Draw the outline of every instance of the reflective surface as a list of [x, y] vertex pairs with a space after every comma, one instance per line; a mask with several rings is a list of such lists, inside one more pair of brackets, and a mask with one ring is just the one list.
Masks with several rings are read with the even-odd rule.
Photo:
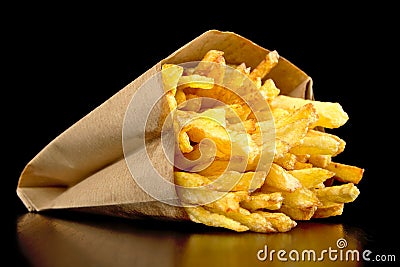
[[[269, 234], [262, 234], [250, 232], [238, 233], [223, 229], [207, 227], [189, 222], [178, 222], [147, 220], [128, 220], [76, 214], [65, 216], [59, 216], [28, 213], [19, 217], [17, 224], [17, 237], [21, 251], [31, 265], [43, 267], [80, 266], [199, 266], [337, 266], [365, 266], [362, 257], [364, 236], [360, 229], [346, 227], [342, 224], [332, 223], [309, 222], [299, 223], [297, 227], [287, 233]], [[359, 252], [359, 261], [355, 258]]]

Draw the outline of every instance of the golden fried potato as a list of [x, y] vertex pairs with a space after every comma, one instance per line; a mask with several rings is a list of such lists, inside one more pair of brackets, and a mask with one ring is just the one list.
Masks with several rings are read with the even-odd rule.
[[318, 189], [314, 190], [316, 195], [321, 201], [326, 202], [345, 203], [352, 202], [357, 198], [360, 193], [359, 189], [352, 183], [346, 183], [346, 184], [331, 186], [323, 188]]
[[308, 104], [294, 110], [286, 116], [279, 121], [275, 123], [276, 138], [286, 143], [291, 147], [293, 147], [301, 143], [307, 134], [309, 129], [309, 126], [314, 123], [317, 119], [317, 115], [313, 105], [312, 104]]
[[253, 212], [254, 211], [263, 209], [270, 210], [276, 210], [280, 209], [283, 201], [283, 198], [281, 192], [265, 193], [257, 192], [252, 194], [248, 200], [245, 200], [240, 203], [241, 206], [246, 209]]
[[208, 183], [212, 183], [208, 179], [200, 175], [186, 172], [174, 172], [174, 178], [175, 184], [179, 186], [176, 189], [179, 199], [183, 204], [192, 205], [206, 205], [214, 202], [227, 196], [228, 193], [224, 192], [219, 192], [211, 189], [206, 186]]
[[321, 203], [314, 192], [304, 187], [302, 187], [292, 192], [282, 192], [284, 200], [280, 211], [286, 214], [294, 220], [310, 220]]
[[267, 176], [264, 185], [260, 188], [261, 192], [265, 192], [266, 193], [279, 191], [280, 192], [293, 192], [297, 189], [301, 188], [302, 186], [299, 180], [297, 179], [282, 167], [274, 163], [272, 163], [270, 170]]
[[175, 95], [176, 102], [177, 104], [177, 108], [181, 109], [181, 108], [187, 104], [185, 104], [186, 100], [186, 96], [183, 90], [184, 89], [180, 89], [178, 87]]
[[276, 86], [273, 80], [271, 79], [267, 79], [262, 85], [261, 87], [260, 85], [259, 91], [263, 97], [267, 102], [269, 102], [277, 96], [279, 95], [280, 91]]
[[340, 203], [328, 202], [329, 203], [324, 203], [320, 206], [317, 209], [314, 213], [312, 217], [313, 218], [325, 218], [340, 215], [343, 213], [344, 205], [344, 203]]
[[316, 167], [325, 168], [331, 161], [332, 156], [330, 155], [310, 155], [308, 162], [312, 164], [312, 165]]
[[287, 170], [293, 170], [295, 167], [296, 162], [298, 162], [296, 155], [291, 153], [283, 153], [281, 157], [274, 157], [274, 161], [273, 162], [277, 164]]
[[278, 129], [294, 123], [300, 120], [306, 120], [307, 122], [307, 132], [308, 130], [308, 126], [311, 125], [317, 121], [319, 116], [315, 107], [313, 103], [309, 103], [294, 109], [292, 109], [285, 115], [287, 116], [283, 116], [277, 121], [275, 121], [275, 127]]
[[238, 232], [243, 232], [249, 230], [249, 228], [237, 221], [222, 215], [215, 213], [211, 212], [200, 206], [193, 207], [184, 207], [191, 221], [202, 224], [215, 227], [221, 227], [229, 229]]
[[216, 145], [218, 151], [226, 155], [231, 155], [231, 140], [229, 135], [225, 128], [214, 120], [202, 117], [195, 119], [191, 121], [182, 128], [182, 132], [186, 132], [192, 142], [197, 142], [198, 144], [202, 140], [206, 138], [211, 139]]
[[237, 123], [241, 123], [246, 120], [251, 111], [250, 107], [247, 104], [243, 103], [237, 104], [239, 103], [234, 103], [236, 104], [231, 104], [227, 105], [224, 107], [226, 119], [228, 122], [232, 124]]
[[283, 157], [289, 151], [290, 147], [290, 145], [286, 142], [279, 139], [276, 139], [275, 142], [274, 159], [274, 161], [278, 160]]
[[182, 76], [179, 78], [178, 85], [178, 89], [192, 88], [207, 89], [212, 89], [214, 86], [214, 79], [210, 77], [202, 76], [197, 74], [193, 74], [193, 75]]
[[241, 89], [248, 79], [248, 76], [250, 72], [250, 68], [248, 67], [243, 63], [233, 68], [226, 68], [224, 75], [224, 78], [223, 85], [227, 88], [233, 92], [238, 92], [238, 90], [242, 90]]
[[303, 139], [301, 143], [291, 148], [289, 151], [294, 154], [298, 154], [321, 155], [328, 155], [335, 156], [340, 153], [344, 150], [345, 142], [341, 139], [331, 134], [314, 130], [309, 130]]
[[[238, 103], [241, 104], [244, 102], [242, 98], [238, 96], [235, 92], [228, 88], [215, 83], [213, 88], [209, 89], [193, 88], [187, 87], [183, 89], [186, 95], [190, 94], [199, 97], [203, 98], [202, 101], [203, 103], [202, 108], [210, 108], [215, 107], [217, 103], [230, 104], [234, 104]], [[213, 101], [207, 101], [208, 99]]]
[[364, 169], [356, 166], [353, 166], [341, 163], [333, 162], [329, 162], [324, 168], [331, 171], [335, 173], [335, 177], [334, 178], [339, 181], [344, 183], [348, 182], [351, 183], [358, 184], [362, 178], [363, 177]]
[[288, 173], [295, 177], [295, 178], [299, 180], [303, 187], [309, 188], [313, 188], [319, 184], [334, 176], [336, 174], [326, 169], [315, 167], [311, 167], [313, 168], [307, 168], [295, 170], [288, 171]]
[[241, 132], [245, 131], [246, 133], [253, 134], [256, 132], [256, 123], [255, 119], [246, 119], [246, 120], [236, 123], [230, 124], [229, 122], [227, 125], [227, 129], [230, 131]]
[[222, 84], [226, 67], [225, 68], [226, 64], [224, 56], [224, 52], [219, 50], [209, 50], [195, 69], [193, 74], [196, 74], [209, 77], [214, 79], [215, 84]]
[[261, 171], [257, 172], [248, 172], [242, 173], [234, 171], [227, 171], [219, 175], [208, 176], [204, 176], [198, 173], [193, 173], [178, 171], [174, 172], [176, 181], [176, 184], [188, 187], [193, 187], [206, 186], [212, 190], [226, 192], [234, 192], [238, 191], [251, 192], [261, 187], [264, 182], [266, 177], [266, 173]]
[[184, 153], [188, 153], [192, 151], [193, 150], [193, 146], [191, 144], [189, 137], [186, 132], [181, 131], [178, 135], [178, 142], [180, 150]]
[[207, 178], [213, 182], [208, 186], [217, 191], [229, 191], [233, 192], [238, 191], [242, 191], [251, 192], [259, 188], [263, 185], [266, 178], [266, 172], [262, 171], [252, 172], [254, 171], [243, 172], [231, 171], [227, 171], [219, 175], [207, 176]]
[[234, 210], [231, 210], [224, 212], [218, 210], [213, 208], [205, 207], [208, 210], [221, 215], [225, 216], [234, 220], [248, 227], [251, 231], [263, 233], [269, 233], [278, 231], [272, 226], [272, 223], [266, 220], [265, 217], [257, 213], [253, 213], [241, 207], [238, 211]]
[[264, 60], [263, 60], [250, 72], [249, 77], [250, 79], [254, 81], [258, 78], [262, 79], [278, 64], [279, 60], [279, 56], [278, 52], [274, 50], [275, 51], [270, 51], [266, 56]]
[[274, 212], [274, 213], [262, 211], [256, 211], [257, 214], [259, 214], [265, 218], [272, 226], [276, 231], [277, 232], [286, 232], [290, 230], [295, 227], [298, 224], [288, 216], [286, 214], [279, 212]]
[[235, 211], [239, 211], [240, 207], [239, 203], [242, 201], [245, 201], [249, 199], [249, 197], [248, 193], [243, 191], [238, 191], [240, 192], [229, 192], [220, 198], [210, 203], [204, 205], [204, 207], [221, 212]]
[[314, 166], [311, 163], [305, 162], [296, 161], [294, 166], [294, 170], [298, 170], [303, 169], [311, 168]]
[[296, 156], [296, 161], [299, 162], [303, 163], [307, 163], [310, 156], [309, 154], [298, 154], [294, 155]]
[[175, 171], [174, 173], [175, 183], [178, 185], [186, 187], [198, 187], [207, 185], [213, 182], [206, 177], [205, 177], [197, 173], [186, 172], [182, 171]]
[[228, 160], [224, 160], [216, 159], [206, 168], [204, 168], [197, 171], [197, 173], [202, 175], [204, 176], [208, 176], [219, 175], [227, 171], [233, 170], [234, 171], [239, 171], [240, 169], [239, 167], [239, 170], [236, 169], [234, 164], [230, 161]]
[[171, 112], [177, 108], [177, 103], [175, 97], [178, 82], [183, 72], [183, 67], [177, 65], [171, 64], [163, 64], [161, 74], [162, 78], [163, 86], [166, 93], [166, 99], [168, 103]]
[[197, 144], [193, 146], [193, 150], [191, 152], [183, 154], [184, 158], [189, 160], [192, 163], [189, 165], [194, 166], [200, 164], [204, 165], [207, 161], [210, 164], [214, 159], [215, 158], [222, 158], [226, 156], [220, 152], [216, 149], [215, 144], [212, 140], [208, 139], [205, 139], [201, 141], [203, 142]]
[[327, 128], [337, 128], [343, 125], [347, 122], [349, 118], [348, 114], [344, 111], [342, 107], [339, 103], [327, 102], [323, 102], [314, 100], [310, 100], [299, 98], [291, 97], [283, 95], [279, 95], [272, 100], [270, 104], [272, 108], [281, 108], [289, 110], [295, 109], [307, 104], [312, 103], [316, 110], [318, 115], [318, 119], [313, 125], [313, 127], [319, 126]]
[[309, 123], [308, 119], [301, 119], [276, 129], [276, 139], [277, 139], [289, 145], [289, 149], [301, 143], [303, 139], [307, 132]]
[[271, 113], [274, 120], [275, 121], [279, 121], [283, 118], [287, 117], [291, 114], [290, 113], [287, 109], [279, 108], [271, 108]]
[[[179, 104], [179, 110], [197, 112], [199, 112], [202, 107], [202, 98], [196, 95], [192, 94], [186, 94], [183, 89], [183, 93], [185, 96], [185, 102]], [[178, 96], [178, 91], [177, 94]]]
[[197, 65], [183, 70], [178, 65], [166, 64], [162, 66], [162, 75], [167, 101], [170, 111], [174, 111], [174, 128], [178, 143], [178, 153], [174, 154], [176, 164], [174, 175], [178, 196], [191, 220], [195, 222], [215, 227], [223, 227], [237, 232], [250, 231], [263, 233], [286, 232], [295, 227], [298, 221], [342, 215], [345, 204], [355, 200], [360, 192], [355, 184], [359, 183], [365, 170], [358, 167], [335, 162], [331, 159], [343, 152], [347, 143], [338, 136], [324, 130], [343, 126], [349, 118], [339, 103], [310, 100], [283, 95], [273, 80], [268, 75], [278, 63], [280, 56], [276, 51], [268, 52], [263, 60], [252, 69], [243, 62], [227, 63], [222, 50], [209, 50]]

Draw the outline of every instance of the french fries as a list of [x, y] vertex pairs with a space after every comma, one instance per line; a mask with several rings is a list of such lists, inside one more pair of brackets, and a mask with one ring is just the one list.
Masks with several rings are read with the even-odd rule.
[[185, 70], [178, 65], [166, 64], [162, 67], [162, 75], [168, 106], [174, 115], [174, 126], [177, 144], [175, 162], [182, 161], [186, 164], [175, 164], [175, 179], [178, 195], [190, 219], [194, 222], [214, 227], [223, 227], [237, 232], [250, 231], [269, 233], [290, 231], [300, 221], [342, 215], [345, 204], [355, 201], [360, 192], [357, 185], [363, 177], [364, 169], [359, 167], [337, 162], [331, 159], [344, 151], [346, 143], [343, 139], [324, 130], [337, 128], [345, 124], [349, 117], [339, 103], [324, 102], [284, 96], [273, 80], [267, 77], [269, 72], [279, 63], [279, 54], [275, 51], [270, 51], [260, 63], [252, 69], [243, 62], [237, 65], [226, 62], [223, 51], [209, 50], [197, 65]]

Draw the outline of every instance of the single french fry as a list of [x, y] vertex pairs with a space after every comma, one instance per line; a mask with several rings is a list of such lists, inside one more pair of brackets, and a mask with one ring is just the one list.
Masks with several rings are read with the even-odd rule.
[[297, 170], [311, 168], [314, 166], [310, 163], [306, 162], [307, 163], [296, 161], [294, 165], [294, 169]]
[[301, 221], [306, 221], [311, 219], [317, 209], [317, 205], [304, 206], [300, 207], [286, 206], [284, 205], [279, 211], [289, 216], [292, 220]]
[[341, 215], [343, 212], [344, 207], [344, 203], [340, 203], [328, 202], [329, 203], [324, 203], [320, 206], [317, 209], [314, 213], [312, 217], [313, 218], [325, 218], [333, 216]]
[[182, 171], [175, 171], [174, 173], [175, 183], [178, 185], [188, 187], [197, 187], [204, 186], [213, 182], [206, 177], [205, 177], [197, 173], [186, 172]]
[[202, 159], [206, 162], [212, 163], [211, 162], [214, 158], [215, 157], [220, 158], [225, 157], [225, 154], [223, 154], [219, 151], [216, 149], [215, 145], [212, 140], [208, 139], [204, 139], [202, 142], [197, 144], [193, 146], [193, 150], [191, 152], [183, 154], [185, 158], [193, 162]]
[[327, 167], [328, 165], [331, 161], [332, 156], [330, 155], [310, 155], [308, 162], [312, 164], [313, 166], [323, 168]]
[[322, 183], [317, 184], [312, 188], [315, 189], [325, 188], [326, 186], [324, 182], [320, 182]]
[[345, 184], [327, 187], [323, 188], [317, 189], [315, 191], [316, 196], [323, 202], [324, 202], [347, 203], [352, 202], [357, 198], [360, 193], [359, 189], [352, 183], [349, 183]]
[[256, 130], [256, 123], [255, 119], [247, 119], [245, 120], [237, 123], [231, 124], [227, 124], [227, 129], [231, 131], [239, 132], [244, 131], [247, 133], [252, 134], [254, 134]]
[[277, 232], [286, 232], [290, 230], [296, 226], [297, 225], [296, 221], [292, 220], [290, 217], [283, 213], [279, 212], [274, 212], [274, 213], [262, 211], [256, 211], [257, 214], [259, 214], [264, 217], [267, 221], [271, 223], [272, 227], [275, 228]]
[[324, 132], [313, 130], [309, 130], [304, 138], [300, 144], [290, 149], [290, 152], [296, 154], [322, 155], [327, 155], [336, 156], [344, 150], [345, 145], [345, 141], [334, 135]]
[[241, 206], [246, 209], [253, 212], [254, 211], [262, 209], [272, 210], [276, 210], [280, 209], [283, 201], [283, 198], [281, 192], [266, 193], [262, 193], [258, 192], [257, 193], [253, 193], [248, 200], [245, 200], [240, 203]]
[[236, 70], [245, 75], [246, 76], [248, 76], [250, 73], [251, 68], [246, 66], [246, 65], [244, 62], [236, 66], [234, 66], [235, 70]]
[[274, 67], [278, 64], [279, 59], [279, 55], [277, 51], [273, 50], [275, 51], [270, 51], [266, 56], [264, 60], [263, 60], [250, 72], [249, 77], [252, 80], [256, 80], [256, 78], [258, 78], [263, 79], [272, 69]]
[[204, 207], [208, 208], [222, 212], [235, 211], [239, 211], [240, 207], [239, 203], [242, 201], [246, 201], [250, 198], [247, 192], [241, 191], [237, 192], [229, 192], [222, 197], [212, 202], [205, 204]]
[[283, 108], [288, 110], [292, 110], [300, 107], [307, 104], [312, 103], [316, 109], [318, 115], [318, 119], [313, 125], [313, 127], [320, 126], [326, 128], [337, 128], [343, 125], [347, 122], [349, 118], [348, 114], [344, 111], [342, 107], [339, 103], [318, 101], [314, 100], [310, 100], [282, 95], [279, 95], [272, 100], [271, 103], [272, 108]]
[[309, 123], [308, 119], [302, 119], [293, 122], [284, 126], [279, 127], [281, 128], [276, 128], [276, 139], [281, 141], [284, 142], [289, 145], [289, 149], [290, 148], [299, 144], [307, 133]]
[[[288, 144], [290, 148], [300, 144], [307, 134], [310, 125], [314, 123], [317, 120], [318, 116], [314, 107], [312, 104], [308, 104], [294, 110], [286, 116], [280, 120], [275, 122], [275, 131], [276, 139], [280, 140]], [[307, 154], [305, 153], [297, 153], [300, 154]]]
[[191, 75], [181, 76], [178, 83], [178, 87], [177, 88], [183, 91], [186, 88], [191, 88], [208, 89], [212, 89], [214, 86], [214, 79], [210, 77], [200, 75], [196, 74]]
[[166, 95], [165, 95], [170, 111], [174, 111], [177, 107], [177, 103], [175, 97], [178, 82], [183, 72], [183, 67], [173, 64], [163, 64], [161, 73], [163, 85]]
[[207, 178], [213, 182], [209, 186], [211, 189], [219, 191], [242, 191], [251, 192], [259, 188], [263, 185], [266, 178], [266, 172], [262, 171], [254, 172], [251, 171], [242, 173], [234, 171], [227, 171], [220, 175], [207, 176]]
[[217, 84], [222, 84], [224, 78], [225, 68], [226, 64], [224, 56], [224, 52], [220, 50], [209, 50], [202, 59], [197, 66], [194, 71], [194, 74], [196, 74], [209, 77], [214, 79], [214, 83]]
[[289, 110], [289, 114], [288, 112], [285, 116], [282, 116], [279, 120], [275, 121], [275, 127], [278, 129], [282, 127], [284, 127], [293, 123], [297, 121], [305, 119], [308, 122], [307, 127], [312, 124], [316, 122], [318, 119], [318, 115], [317, 111], [312, 103], [308, 103], [297, 108]]
[[226, 120], [231, 123], [240, 123], [246, 120], [251, 111], [250, 107], [247, 104], [243, 103], [233, 103], [235, 104], [230, 104], [225, 106], [225, 112]]
[[276, 232], [277, 230], [272, 226], [271, 222], [267, 221], [264, 216], [261, 215], [256, 213], [252, 213], [249, 211], [243, 208], [241, 208], [237, 211], [235, 210], [223, 212], [209, 207], [204, 207], [210, 211], [214, 212], [232, 219], [238, 222], [243, 225], [247, 226], [250, 230], [256, 232], [267, 233]]
[[310, 220], [317, 209], [317, 207], [321, 205], [320, 201], [317, 197], [314, 192], [306, 188], [302, 187], [292, 192], [284, 192], [282, 193], [284, 200], [280, 211], [288, 215], [294, 220]]
[[285, 117], [289, 116], [290, 112], [286, 109], [280, 108], [272, 108], [271, 106], [271, 113], [274, 120], [274, 121], [278, 121]]
[[193, 146], [191, 144], [189, 137], [186, 132], [182, 131], [178, 133], [178, 141], [179, 147], [182, 153], [188, 153], [192, 151], [193, 150]]
[[276, 139], [275, 142], [274, 158], [274, 162], [275, 161], [283, 157], [289, 151], [290, 147], [290, 145], [286, 142], [279, 139]]
[[221, 227], [240, 232], [248, 231], [249, 229], [247, 226], [243, 225], [239, 222], [225, 216], [215, 213], [213, 213], [200, 206], [193, 207], [184, 207], [191, 221], [209, 226], [217, 227]]
[[267, 193], [277, 191], [292, 192], [299, 188], [303, 187], [298, 179], [297, 179], [282, 167], [274, 163], [272, 163], [270, 170], [263, 185], [259, 191]]
[[209, 166], [203, 169], [197, 170], [195, 171], [199, 174], [205, 176], [210, 176], [222, 174], [223, 172], [231, 170], [235, 170], [231, 161], [231, 165], [229, 160], [223, 160], [215, 159]]
[[[183, 89], [186, 95], [190, 94], [191, 95], [195, 95], [202, 98], [203, 105], [202, 108], [213, 107], [220, 102], [226, 104], [233, 104], [237, 103], [242, 104], [244, 100], [240, 97], [232, 90], [220, 85], [214, 81], [214, 87], [211, 89], [192, 88], [188, 87]], [[206, 107], [208, 98], [214, 100], [209, 103]]]
[[303, 163], [307, 163], [308, 160], [310, 156], [309, 154], [296, 154], [295, 157], [296, 155], [296, 160], [299, 162]]
[[272, 79], [268, 79], [259, 87], [259, 91], [263, 97], [267, 102], [269, 102], [274, 98], [279, 95], [280, 91], [276, 86], [273, 80]]
[[[179, 104], [178, 108], [179, 110], [196, 112], [200, 111], [200, 110], [202, 106], [202, 98], [197, 96], [193, 94], [186, 94], [184, 90], [182, 90], [184, 95], [185, 95], [185, 102]], [[178, 89], [176, 97], [177, 99], [178, 93], [179, 89]]]
[[291, 153], [285, 153], [280, 157], [274, 157], [274, 161], [273, 162], [279, 165], [285, 169], [288, 170], [293, 170], [297, 161], [297, 156]]
[[335, 174], [334, 178], [339, 181], [344, 183], [348, 182], [351, 183], [358, 184], [362, 178], [363, 177], [364, 169], [359, 167], [335, 162], [331, 162], [324, 167], [325, 168], [331, 171], [335, 173]]
[[198, 173], [178, 171], [174, 172], [177, 185], [188, 187], [194, 187], [205, 186], [212, 190], [224, 192], [237, 192], [235, 191], [251, 192], [261, 187], [264, 182], [266, 177], [266, 173], [262, 171], [254, 172], [248, 172], [242, 173], [234, 171], [227, 171], [219, 175], [208, 176], [204, 176]]
[[209, 184], [211, 182], [206, 178], [194, 173], [182, 172], [174, 172], [174, 183], [180, 187], [175, 188], [181, 202], [185, 204], [192, 205], [205, 205], [214, 202], [227, 196], [233, 193], [219, 192], [212, 190], [205, 185]]
[[313, 168], [308, 168], [296, 170], [288, 171], [288, 173], [289, 173], [299, 180], [302, 185], [307, 188], [313, 188], [317, 185], [334, 176], [336, 174], [326, 169], [315, 167], [311, 167]]
[[177, 105], [177, 108], [182, 108], [185, 104], [186, 100], [186, 96], [183, 90], [181, 89], [177, 89], [175, 96], [176, 101]]
[[190, 140], [194, 142], [199, 142], [206, 138], [210, 139], [215, 142], [217, 149], [222, 153], [226, 155], [231, 155], [231, 142], [229, 134], [223, 126], [211, 119], [201, 117], [190, 121], [182, 128], [182, 132], [186, 132]]

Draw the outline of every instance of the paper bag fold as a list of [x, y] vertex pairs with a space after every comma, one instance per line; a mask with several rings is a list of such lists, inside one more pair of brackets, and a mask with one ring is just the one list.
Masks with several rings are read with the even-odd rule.
[[[270, 51], [235, 33], [211, 30], [202, 34], [159, 62], [136, 79], [117, 92], [106, 101], [67, 129], [39, 152], [25, 167], [20, 176], [17, 188], [17, 194], [29, 211], [39, 211], [53, 209], [77, 209], [110, 215], [126, 217], [141, 215], [175, 219], [185, 219], [186, 215], [182, 208], [168, 205], [154, 199], [140, 188], [135, 182], [124, 158], [122, 139], [122, 130], [126, 111], [131, 100], [137, 90], [151, 77], [161, 70], [161, 66], [165, 63], [172, 63], [177, 64], [192, 61], [199, 61], [209, 49], [223, 50], [227, 62], [234, 64], [245, 62], [247, 66], [255, 67]], [[281, 56], [278, 65], [270, 72], [266, 78], [272, 78], [282, 94], [309, 99], [313, 99], [312, 79], [297, 67]], [[163, 157], [159, 158], [156, 150], [162, 146], [159, 138], [153, 141], [154, 153], [149, 153], [149, 157], [153, 157], [159, 166], [170, 173], [169, 178], [173, 181], [173, 166]], [[141, 168], [140, 159], [136, 168]]]

